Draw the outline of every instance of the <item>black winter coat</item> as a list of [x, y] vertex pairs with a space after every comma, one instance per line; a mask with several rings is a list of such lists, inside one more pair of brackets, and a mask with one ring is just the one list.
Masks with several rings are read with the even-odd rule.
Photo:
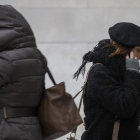
[[[37, 107], [40, 101], [42, 93], [45, 75], [45, 69], [47, 64], [46, 59], [37, 48], [32, 30], [27, 22], [19, 12], [15, 10], [12, 6], [6, 5], [0, 5], [0, 108], [7, 107], [5, 108], [12, 107]], [[43, 139], [41, 130], [38, 119], [35, 115], [30, 117], [22, 117], [4, 118], [0, 119], [0, 140], [41, 140]]]
[[105, 48], [101, 50], [99, 49], [104, 45], [103, 41], [110, 43], [109, 38], [104, 40], [100, 41], [98, 46], [94, 50], [94, 58], [93, 63], [101, 63], [104, 65], [98, 64], [93, 66], [89, 74], [88, 81], [87, 80], [86, 90], [85, 94], [83, 98], [85, 117], [84, 119], [85, 123], [85, 130], [82, 135], [81, 140], [112, 140], [112, 136], [114, 123], [116, 114], [120, 120], [120, 127], [119, 131], [118, 140], [140, 140], [140, 132], [138, 128], [139, 123], [138, 123], [140, 108], [139, 110], [140, 96], [140, 74], [135, 71], [126, 70], [125, 66], [126, 64], [125, 57], [121, 56], [115, 56], [109, 59], [107, 56], [116, 50], [112, 47]]

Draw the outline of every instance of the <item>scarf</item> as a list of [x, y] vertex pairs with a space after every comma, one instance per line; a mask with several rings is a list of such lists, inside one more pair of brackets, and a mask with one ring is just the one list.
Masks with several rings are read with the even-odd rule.
[[73, 77], [78, 79], [79, 74], [82, 73], [84, 77], [85, 70], [85, 66], [87, 62], [92, 62], [93, 64], [100, 63], [101, 63], [110, 69], [113, 73], [117, 74], [117, 76], [123, 80], [123, 78], [126, 68], [126, 60], [125, 56], [121, 55], [116, 55], [112, 57], [109, 57], [108, 55], [116, 51], [116, 50], [117, 49], [112, 46], [106, 47], [102, 49], [101, 49], [106, 43], [111, 44], [110, 41], [110, 39], [102, 39], [104, 40], [100, 40], [96, 46], [94, 47], [92, 51], [90, 51], [83, 56], [83, 60], [82, 64], [79, 68], [74, 75], [75, 76]]

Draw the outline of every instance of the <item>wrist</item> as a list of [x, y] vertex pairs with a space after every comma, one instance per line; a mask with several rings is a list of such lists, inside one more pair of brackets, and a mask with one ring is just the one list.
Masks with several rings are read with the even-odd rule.
[[139, 61], [138, 60], [133, 58], [128, 58], [130, 59], [126, 59], [126, 69], [129, 70], [134, 70], [139, 72]]

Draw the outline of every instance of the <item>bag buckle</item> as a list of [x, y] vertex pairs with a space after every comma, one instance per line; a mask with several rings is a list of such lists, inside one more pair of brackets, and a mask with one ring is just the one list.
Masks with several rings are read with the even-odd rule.
[[4, 118], [7, 118], [6, 109], [6, 107], [3, 107], [4, 113]]
[[[70, 135], [70, 138], [67, 138], [67, 140], [78, 140], [76, 139], [75, 139], [77, 128], [76, 126], [75, 130], [74, 128]], [[74, 136], [71, 135], [74, 134]]]

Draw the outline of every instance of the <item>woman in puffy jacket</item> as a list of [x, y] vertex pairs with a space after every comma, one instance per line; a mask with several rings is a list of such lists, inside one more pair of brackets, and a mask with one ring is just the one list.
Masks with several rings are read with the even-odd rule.
[[39, 104], [42, 94], [43, 87], [45, 78], [46, 68], [47, 64], [46, 59], [42, 54], [37, 48], [34, 35], [29, 25], [22, 15], [10, 5], [0, 5], [0, 140], [42, 140], [43, 138], [40, 125], [38, 119], [36, 115], [36, 109]]
[[114, 122], [120, 120], [120, 125], [118, 133], [118, 140], [140, 140], [140, 104], [140, 75], [139, 70], [140, 50], [140, 27], [132, 23], [126, 22], [120, 22], [109, 28], [110, 39], [105, 39], [101, 40], [93, 50], [85, 54], [83, 58], [83, 63], [79, 69], [74, 76], [78, 78], [79, 73], [84, 71], [84, 67], [87, 62], [93, 62], [94, 66], [92, 66], [88, 77], [84, 97], [83, 95], [84, 110], [85, 116], [84, 120], [85, 126], [85, 130], [81, 137], [81, 140], [112, 140], [113, 131], [114, 127]]

